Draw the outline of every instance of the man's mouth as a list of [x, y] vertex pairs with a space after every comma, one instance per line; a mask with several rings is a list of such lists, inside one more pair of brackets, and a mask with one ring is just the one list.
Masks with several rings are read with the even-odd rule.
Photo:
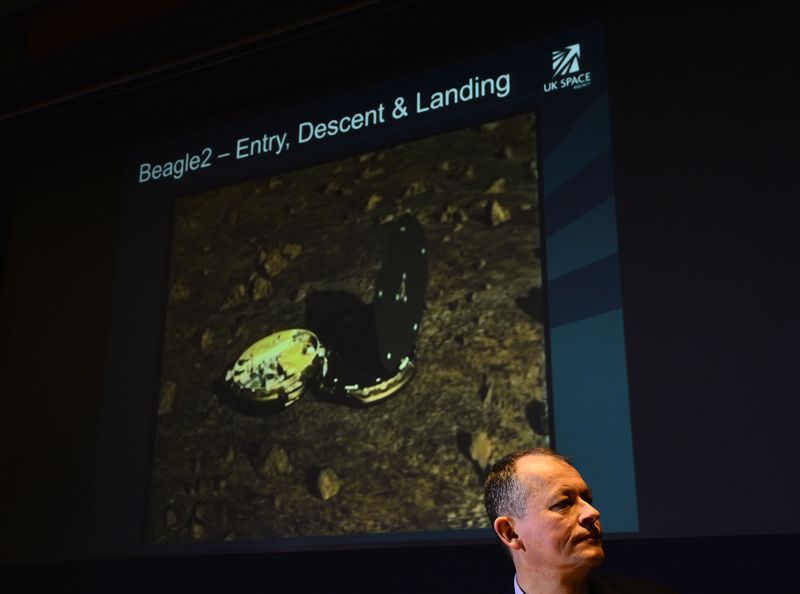
[[579, 536], [576, 540], [576, 542], [592, 541], [598, 544], [602, 542], [602, 535], [598, 530], [597, 532], [593, 532], [583, 535]]

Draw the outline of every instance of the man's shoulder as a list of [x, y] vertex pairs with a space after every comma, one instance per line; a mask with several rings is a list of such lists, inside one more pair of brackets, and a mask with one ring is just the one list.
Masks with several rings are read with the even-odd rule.
[[591, 594], [676, 594], [676, 591], [664, 585], [641, 581], [642, 580], [619, 576], [603, 574], [593, 574], [590, 578], [590, 585], [589, 590]]
[[[589, 582], [589, 594], [677, 594], [677, 591], [669, 587], [662, 585], [622, 576], [603, 574], [591, 574]], [[515, 594], [513, 578], [507, 580], [507, 582], [504, 588], [496, 594]]]

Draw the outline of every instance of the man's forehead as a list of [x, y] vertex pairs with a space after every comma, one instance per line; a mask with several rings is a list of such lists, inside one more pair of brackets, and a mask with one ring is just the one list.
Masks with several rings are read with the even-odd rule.
[[575, 468], [568, 463], [552, 456], [534, 454], [522, 457], [516, 461], [516, 473], [521, 480], [533, 486], [557, 484], [567, 481], [585, 483]]

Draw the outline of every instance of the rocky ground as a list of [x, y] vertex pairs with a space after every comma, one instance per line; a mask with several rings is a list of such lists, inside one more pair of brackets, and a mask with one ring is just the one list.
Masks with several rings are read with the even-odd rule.
[[[154, 451], [149, 523], [150, 543], [460, 529], [488, 526], [482, 504], [481, 481], [487, 466], [509, 450], [548, 444], [548, 427], [534, 118], [527, 114], [176, 201], [169, 298], [165, 325], [161, 394]], [[221, 380], [236, 358], [253, 342], [280, 329], [305, 328], [306, 302], [329, 291], [345, 292], [369, 304], [393, 218], [411, 211], [426, 228], [430, 277], [416, 356], [417, 373], [396, 396], [366, 408], [337, 403], [309, 391], [290, 407], [270, 415], [242, 409], [226, 398]]]

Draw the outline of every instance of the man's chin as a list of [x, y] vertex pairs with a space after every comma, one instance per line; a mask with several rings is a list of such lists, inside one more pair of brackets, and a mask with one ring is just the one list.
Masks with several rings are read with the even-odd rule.
[[592, 568], [596, 567], [602, 564], [605, 558], [605, 555], [602, 546], [598, 544], [592, 551], [587, 551], [587, 557], [586, 555], [587, 562]]
[[584, 548], [582, 555], [588, 565], [593, 568], [600, 565], [604, 560], [605, 556], [602, 544], [599, 540], [593, 539], [589, 539], [579, 544]]
[[582, 551], [579, 557], [573, 559], [573, 568], [579, 575], [588, 575], [588, 573], [602, 565], [605, 557], [604, 552], [601, 546], [597, 546]]

